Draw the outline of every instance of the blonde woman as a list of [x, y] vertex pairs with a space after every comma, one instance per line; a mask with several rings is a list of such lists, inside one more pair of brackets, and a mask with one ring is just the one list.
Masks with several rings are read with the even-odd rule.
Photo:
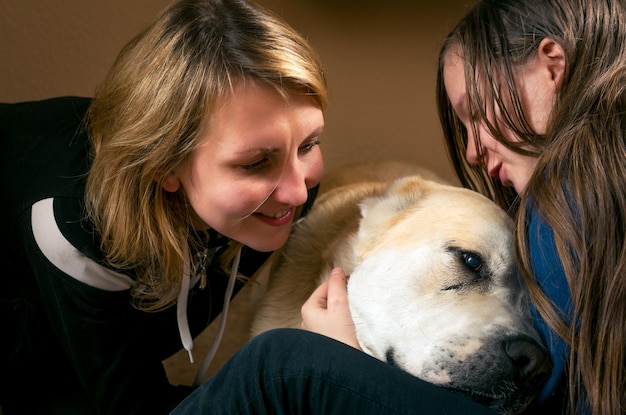
[[318, 141], [325, 125], [326, 85], [319, 61], [305, 40], [277, 16], [246, 0], [183, 0], [173, 4], [125, 47], [92, 100], [70, 97], [0, 106], [0, 135], [4, 149], [3, 176], [7, 179], [2, 214], [0, 314], [3, 335], [0, 374], [0, 403], [5, 415], [29, 413], [62, 413], [151, 414], [166, 413], [189, 393], [191, 388], [169, 386], [161, 361], [184, 346], [194, 359], [192, 338], [223, 310], [232, 296], [264, 261], [269, 253], [284, 244], [296, 219], [310, 206], [324, 169]]

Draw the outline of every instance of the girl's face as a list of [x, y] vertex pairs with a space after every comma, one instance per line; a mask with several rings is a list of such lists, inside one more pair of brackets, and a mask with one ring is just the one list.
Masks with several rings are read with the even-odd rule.
[[163, 186], [168, 192], [176, 191], [182, 186], [189, 202], [203, 226], [211, 227], [221, 234], [259, 251], [274, 251], [286, 242], [294, 219], [295, 209], [307, 201], [307, 190], [320, 182], [323, 172], [323, 162], [318, 140], [324, 128], [323, 112], [313, 97], [293, 94], [287, 100], [271, 87], [253, 82], [240, 82], [234, 88], [234, 92], [211, 118], [211, 122], [204, 134], [200, 147], [195, 150], [188, 162], [165, 178]]
[[[489, 176], [500, 181], [505, 186], [513, 186], [518, 194], [523, 194], [536, 165], [536, 158], [519, 154], [501, 144], [491, 134], [485, 123], [474, 117], [473, 112], [467, 108], [464, 62], [458, 48], [452, 48], [445, 57], [443, 74], [446, 92], [457, 115], [466, 128], [468, 137], [466, 157], [470, 164], [477, 165], [482, 163], [486, 166]], [[516, 78], [523, 109], [531, 128], [538, 134], [544, 134], [549, 116], [556, 96], [556, 91], [553, 77], [539, 54], [530, 62], [517, 69]], [[499, 120], [500, 116], [499, 108], [495, 108], [495, 114], [488, 114], [489, 121], [496, 126], [500, 126], [502, 134], [511, 142], [516, 142], [520, 139]], [[475, 136], [473, 124], [477, 123], [477, 135]]]

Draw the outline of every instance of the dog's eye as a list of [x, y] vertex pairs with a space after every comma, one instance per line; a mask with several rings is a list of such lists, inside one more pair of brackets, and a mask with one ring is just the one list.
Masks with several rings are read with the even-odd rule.
[[469, 272], [464, 276], [462, 280], [452, 285], [443, 287], [443, 291], [458, 290], [484, 285], [481, 283], [489, 278], [487, 267], [482, 258], [478, 253], [453, 246], [449, 246], [448, 251], [455, 257], [459, 264], [465, 268]]
[[463, 253], [462, 257], [466, 266], [471, 270], [475, 272], [479, 272], [482, 268], [483, 264], [482, 259], [477, 255], [470, 253]]

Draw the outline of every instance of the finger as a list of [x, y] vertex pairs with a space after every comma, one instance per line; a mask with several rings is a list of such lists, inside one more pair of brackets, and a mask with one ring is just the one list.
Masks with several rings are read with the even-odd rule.
[[308, 318], [312, 318], [319, 310], [326, 310], [327, 306], [327, 298], [328, 282], [326, 281], [318, 287], [304, 303], [301, 308], [301, 314], [302, 320], [301, 327], [306, 329], [308, 325], [306, 322]]
[[327, 280], [318, 286], [310, 296], [306, 303], [316, 304], [326, 309], [327, 296], [328, 298], [329, 281]]
[[330, 276], [329, 280], [330, 279], [337, 281], [343, 282], [344, 286], [347, 281], [348, 278], [346, 274], [343, 270], [343, 269], [339, 267], [336, 267], [331, 270]]
[[344, 271], [340, 268], [334, 268], [331, 272], [328, 282], [327, 297], [327, 304], [342, 304], [347, 302], [347, 277]]

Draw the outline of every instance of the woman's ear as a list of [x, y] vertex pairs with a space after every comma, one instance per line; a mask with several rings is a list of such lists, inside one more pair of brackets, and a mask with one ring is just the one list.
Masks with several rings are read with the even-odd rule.
[[560, 90], [563, 80], [565, 65], [565, 56], [564, 51], [560, 44], [554, 40], [549, 38], [544, 38], [540, 43], [538, 50], [539, 55], [546, 65], [551, 74], [552, 79], [555, 83], [556, 91]]
[[164, 190], [168, 192], [173, 193], [179, 190], [181, 183], [177, 176], [173, 171], [164, 176], [158, 175], [154, 176], [155, 183], [161, 181], [161, 185]]

